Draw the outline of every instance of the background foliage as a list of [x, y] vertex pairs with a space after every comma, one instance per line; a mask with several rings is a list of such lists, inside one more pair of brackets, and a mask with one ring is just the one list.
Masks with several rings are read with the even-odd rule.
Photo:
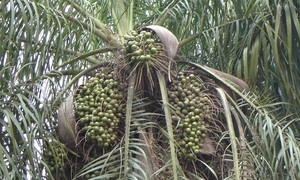
[[251, 105], [253, 112], [249, 117], [242, 117], [242, 121], [245, 125], [249, 136], [246, 146], [247, 151], [251, 153], [250, 159], [257, 165], [256, 173], [260, 178], [277, 179], [295, 178], [300, 177], [300, 154], [298, 144], [299, 129], [298, 124], [300, 114], [299, 85], [300, 70], [299, 43], [300, 34], [299, 15], [300, 4], [297, 0], [279, 0], [219, 1], [195, 0], [191, 2], [183, 0], [167, 1], [160, 1], [146, 0], [139, 2], [126, 0], [78, 1], [53, 1], [13, 0], [0, 2], [0, 37], [2, 41], [0, 48], [0, 78], [0, 113], [1, 121], [0, 128], [1, 140], [0, 175], [5, 179], [20, 179], [24, 177], [43, 177], [47, 164], [41, 160], [42, 140], [52, 135], [53, 128], [55, 124], [57, 107], [66, 96], [85, 79], [82, 72], [98, 63], [118, 58], [118, 50], [122, 41], [122, 36], [130, 30], [153, 24], [161, 25], [171, 30], [180, 41], [180, 46], [177, 60], [185, 60], [202, 64], [227, 72], [243, 79], [248, 83], [254, 93], [244, 97]]

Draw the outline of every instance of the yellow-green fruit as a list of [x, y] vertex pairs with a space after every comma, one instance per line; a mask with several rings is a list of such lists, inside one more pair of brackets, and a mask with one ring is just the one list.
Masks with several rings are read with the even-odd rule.
[[114, 144], [117, 139], [118, 131], [120, 124], [120, 119], [124, 117], [125, 109], [125, 98], [124, 84], [115, 76], [114, 71], [104, 70], [96, 74], [95, 77], [90, 78], [83, 87], [79, 88], [76, 95], [75, 109], [78, 125], [80, 138], [84, 141], [86, 148], [93, 147], [107, 148]]
[[53, 175], [58, 175], [63, 172], [66, 166], [65, 162], [67, 162], [67, 153], [65, 149], [61, 146], [60, 145], [55, 143], [56, 142], [44, 142], [43, 147], [43, 158], [46, 163], [47, 164], [48, 164], [50, 172]]
[[176, 108], [176, 110], [172, 111], [172, 117], [178, 117], [176, 118], [172, 118], [175, 130], [174, 133], [175, 138], [178, 143], [179, 147], [179, 157], [186, 157], [189, 159], [194, 159], [201, 154], [201, 149], [207, 130], [204, 122], [208, 120], [204, 114], [207, 113], [206, 109], [208, 109], [211, 104], [203, 86], [201, 85], [202, 81], [193, 74], [179, 73], [176, 78], [175, 82], [168, 87], [169, 102], [171, 106]]
[[153, 36], [151, 32], [148, 32], [144, 30], [143, 30], [139, 32], [132, 32], [129, 34], [124, 36], [125, 42], [124, 46], [125, 46], [126, 51], [126, 55], [131, 63], [146, 63], [153, 60], [151, 55], [157, 55], [162, 54], [163, 50], [162, 46], [157, 37]]

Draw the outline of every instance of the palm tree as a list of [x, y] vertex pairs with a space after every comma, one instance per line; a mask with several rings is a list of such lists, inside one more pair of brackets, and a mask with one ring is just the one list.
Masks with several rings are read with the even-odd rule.
[[[90, 1], [86, 2], [60, 1], [13, 1], [1, 2], [1, 30], [0, 37], [4, 40], [0, 47], [1, 63], [0, 69], [1, 143], [1, 178], [6, 179], [39, 178], [44, 179], [73, 179], [77, 178], [120, 179], [130, 178], [141, 179], [160, 179], [173, 177], [175, 179], [223, 179], [227, 178], [288, 179], [296, 179], [300, 177], [300, 151], [298, 143], [299, 98], [298, 84], [299, 76], [299, 3], [291, 1], [203, 1], [148, 1], [140, 2], [120, 0], [116, 1]], [[102, 149], [93, 144], [79, 142], [77, 137], [85, 138], [82, 134], [84, 126], [78, 119], [79, 111], [80, 94], [87, 95], [84, 89], [97, 78], [108, 78], [100, 73], [113, 74], [119, 84], [116, 91], [124, 97], [117, 101], [120, 105], [120, 123], [114, 144]], [[184, 149], [178, 130], [182, 121], [174, 118], [174, 107], [179, 105], [173, 98], [172, 92], [176, 93], [187, 77], [191, 79], [196, 77], [194, 85], [202, 91], [197, 94], [208, 97], [209, 111], [204, 128], [206, 129], [202, 142], [200, 155], [189, 155], [189, 149]], [[164, 48], [152, 63], [155, 68], [142, 69], [133, 59], [134, 52], [129, 40], [144, 31], [144, 38], [148, 32], [160, 42], [158, 47]], [[235, 75], [248, 83], [252, 92], [241, 92], [239, 88], [247, 87], [242, 81], [228, 74]], [[64, 119], [60, 116], [66, 113], [76, 117]], [[170, 47], [166, 44], [169, 39], [174, 40]], [[144, 70], [149, 70], [150, 77], [144, 74]], [[75, 124], [66, 127], [68, 121]], [[170, 30], [172, 34], [165, 30], [161, 25]], [[175, 58], [171, 52], [177, 52]], [[174, 63], [169, 67], [169, 61]], [[161, 26], [148, 26], [154, 24]]]

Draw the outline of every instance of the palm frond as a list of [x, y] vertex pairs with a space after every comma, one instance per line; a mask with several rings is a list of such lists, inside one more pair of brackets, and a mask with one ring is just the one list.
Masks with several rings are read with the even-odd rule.
[[[239, 166], [241, 170], [241, 178], [254, 177], [280, 179], [284, 177], [297, 178], [298, 176], [296, 172], [299, 167], [297, 160], [293, 160], [293, 170], [289, 172], [288, 168], [281, 168], [290, 165], [288, 159], [291, 158], [291, 152], [296, 159], [296, 152], [300, 149], [293, 143], [298, 141], [297, 135], [294, 133], [290, 134], [290, 130], [293, 123], [299, 121], [299, 119], [295, 119], [291, 121], [287, 121], [288, 117], [281, 119], [280, 112], [278, 112], [278, 102], [270, 103], [269, 97], [256, 97], [253, 95], [247, 94], [249, 95], [242, 97], [254, 102], [255, 103], [250, 104], [250, 110], [252, 111], [249, 117], [242, 112], [241, 109], [234, 105], [236, 103], [231, 103], [235, 110], [231, 110], [234, 116], [235, 127], [241, 127], [245, 124], [246, 129], [236, 128], [239, 130], [238, 151]], [[232, 152], [226, 154], [226, 156], [232, 157]], [[271, 154], [278, 154], [279, 156], [271, 157]], [[247, 170], [243, 170], [243, 165]], [[232, 101], [229, 95], [228, 98]]]
[[[299, 147], [294, 144], [297, 140], [295, 134], [288, 130], [286, 132], [284, 128], [290, 129], [290, 123], [286, 124], [286, 122], [279, 123], [269, 116], [267, 112], [263, 115], [257, 115], [254, 117], [254, 125], [256, 128], [256, 133], [259, 137], [263, 143], [256, 142], [255, 146], [253, 146], [253, 150], [262, 154], [259, 156], [255, 156], [258, 169], [257, 173], [259, 177], [279, 179], [284, 178], [282, 177], [298, 178], [297, 169], [299, 169], [299, 161], [297, 160], [295, 161], [297, 151], [299, 151]], [[293, 167], [289, 167], [291, 159], [293, 163]], [[277, 154], [277, 156], [271, 158], [271, 154]]]
[[[188, 59], [220, 70], [235, 75], [244, 80], [252, 87], [256, 86], [260, 89], [260, 93], [270, 92], [274, 96], [281, 97], [280, 101], [284, 101], [293, 104], [299, 104], [297, 97], [297, 84], [298, 64], [298, 53], [291, 53], [299, 50], [297, 41], [299, 33], [297, 29], [299, 25], [299, 19], [296, 12], [300, 3], [289, 1], [274, 1], [270, 2], [262, 1], [233, 2], [227, 1], [220, 3], [211, 4], [202, 2], [203, 7], [208, 6], [206, 11], [197, 11], [199, 17], [197, 22], [201, 22], [197, 29], [191, 25], [189, 29], [196, 33], [190, 35], [182, 33], [177, 34], [176, 30], [173, 32], [182, 40], [180, 43], [181, 51]], [[293, 114], [294, 118], [298, 117], [298, 108], [296, 106], [285, 109], [282, 115]], [[188, 12], [192, 13], [197, 14], [193, 11]], [[208, 12], [201, 14], [198, 12]], [[209, 9], [213, 6], [214, 10]], [[210, 21], [201, 21], [203, 19]], [[184, 38], [180, 38], [183, 34]], [[290, 66], [293, 64], [297, 66]]]
[[[38, 165], [36, 160], [38, 155], [31, 152], [36, 148], [34, 143], [35, 141], [35, 137], [41, 133], [41, 132], [38, 126], [40, 124], [41, 114], [37, 110], [37, 104], [40, 100], [35, 97], [34, 91], [29, 92], [25, 90], [22, 92], [17, 92], [21, 89], [18, 87], [25, 88], [24, 86], [17, 87], [13, 86], [9, 88], [11, 88], [12, 92], [5, 92], [1, 93], [2, 104], [0, 104], [1, 108], [0, 114], [1, 116], [1, 136], [3, 137], [1, 143], [1, 150], [4, 155], [2, 161], [4, 166], [2, 168], [3, 175], [6, 177], [10, 177], [21, 178], [26, 174], [27, 168], [34, 168], [38, 169]], [[30, 176], [34, 176], [38, 175], [38, 172], [31, 172]]]

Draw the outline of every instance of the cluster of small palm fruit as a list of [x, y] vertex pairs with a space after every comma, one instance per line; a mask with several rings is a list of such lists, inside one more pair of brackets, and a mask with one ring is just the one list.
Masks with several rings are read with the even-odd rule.
[[131, 31], [129, 34], [124, 36], [126, 52], [129, 58], [129, 61], [134, 63], [139, 62], [147, 62], [152, 61], [153, 57], [154, 56], [163, 52], [163, 46], [155, 36], [153, 33], [145, 30], [143, 30], [139, 32], [139, 33], [135, 31]]
[[203, 146], [203, 142], [206, 136], [207, 130], [207, 123], [210, 116], [210, 110], [212, 102], [208, 96], [204, 91], [200, 78], [191, 73], [187, 74], [180, 72], [173, 83], [168, 89], [169, 102], [172, 108], [172, 121], [174, 128], [174, 136], [179, 147], [178, 152], [180, 157], [187, 157], [191, 159], [195, 158], [201, 154], [201, 149]]
[[[96, 170], [88, 173], [84, 175], [84, 179], [90, 179], [97, 178], [99, 179], [113, 180], [117, 179], [118, 173], [119, 169], [120, 170], [118, 166], [115, 165], [117, 164], [114, 164], [109, 167], [106, 167], [105, 170], [106, 175], [104, 179], [103, 174], [102, 168], [101, 170]], [[99, 176], [103, 176], [100, 178], [99, 177]], [[108, 173], [109, 175], [109, 176], [107, 175]]]
[[98, 170], [91, 172], [85, 175], [84, 177], [85, 179], [89, 179], [94, 178], [100, 175], [102, 173]]
[[113, 145], [116, 141], [118, 136], [118, 130], [120, 126], [120, 120], [124, 117], [125, 109], [125, 102], [124, 104], [125, 96], [125, 89], [123, 83], [116, 78], [113, 71], [103, 71], [98, 73], [93, 77], [88, 80], [85, 85], [80, 87], [77, 92], [75, 98], [75, 109], [77, 122], [79, 128], [79, 132], [80, 136], [84, 139], [85, 145], [87, 144], [91, 146], [98, 145], [99, 149], [104, 149], [109, 147]]
[[43, 158], [47, 165], [49, 165], [49, 169], [51, 174], [54, 176], [60, 173], [62, 173], [65, 168], [65, 162], [67, 162], [67, 153], [65, 149], [60, 145], [52, 141], [50, 142], [45, 142], [45, 143], [43, 147]]

